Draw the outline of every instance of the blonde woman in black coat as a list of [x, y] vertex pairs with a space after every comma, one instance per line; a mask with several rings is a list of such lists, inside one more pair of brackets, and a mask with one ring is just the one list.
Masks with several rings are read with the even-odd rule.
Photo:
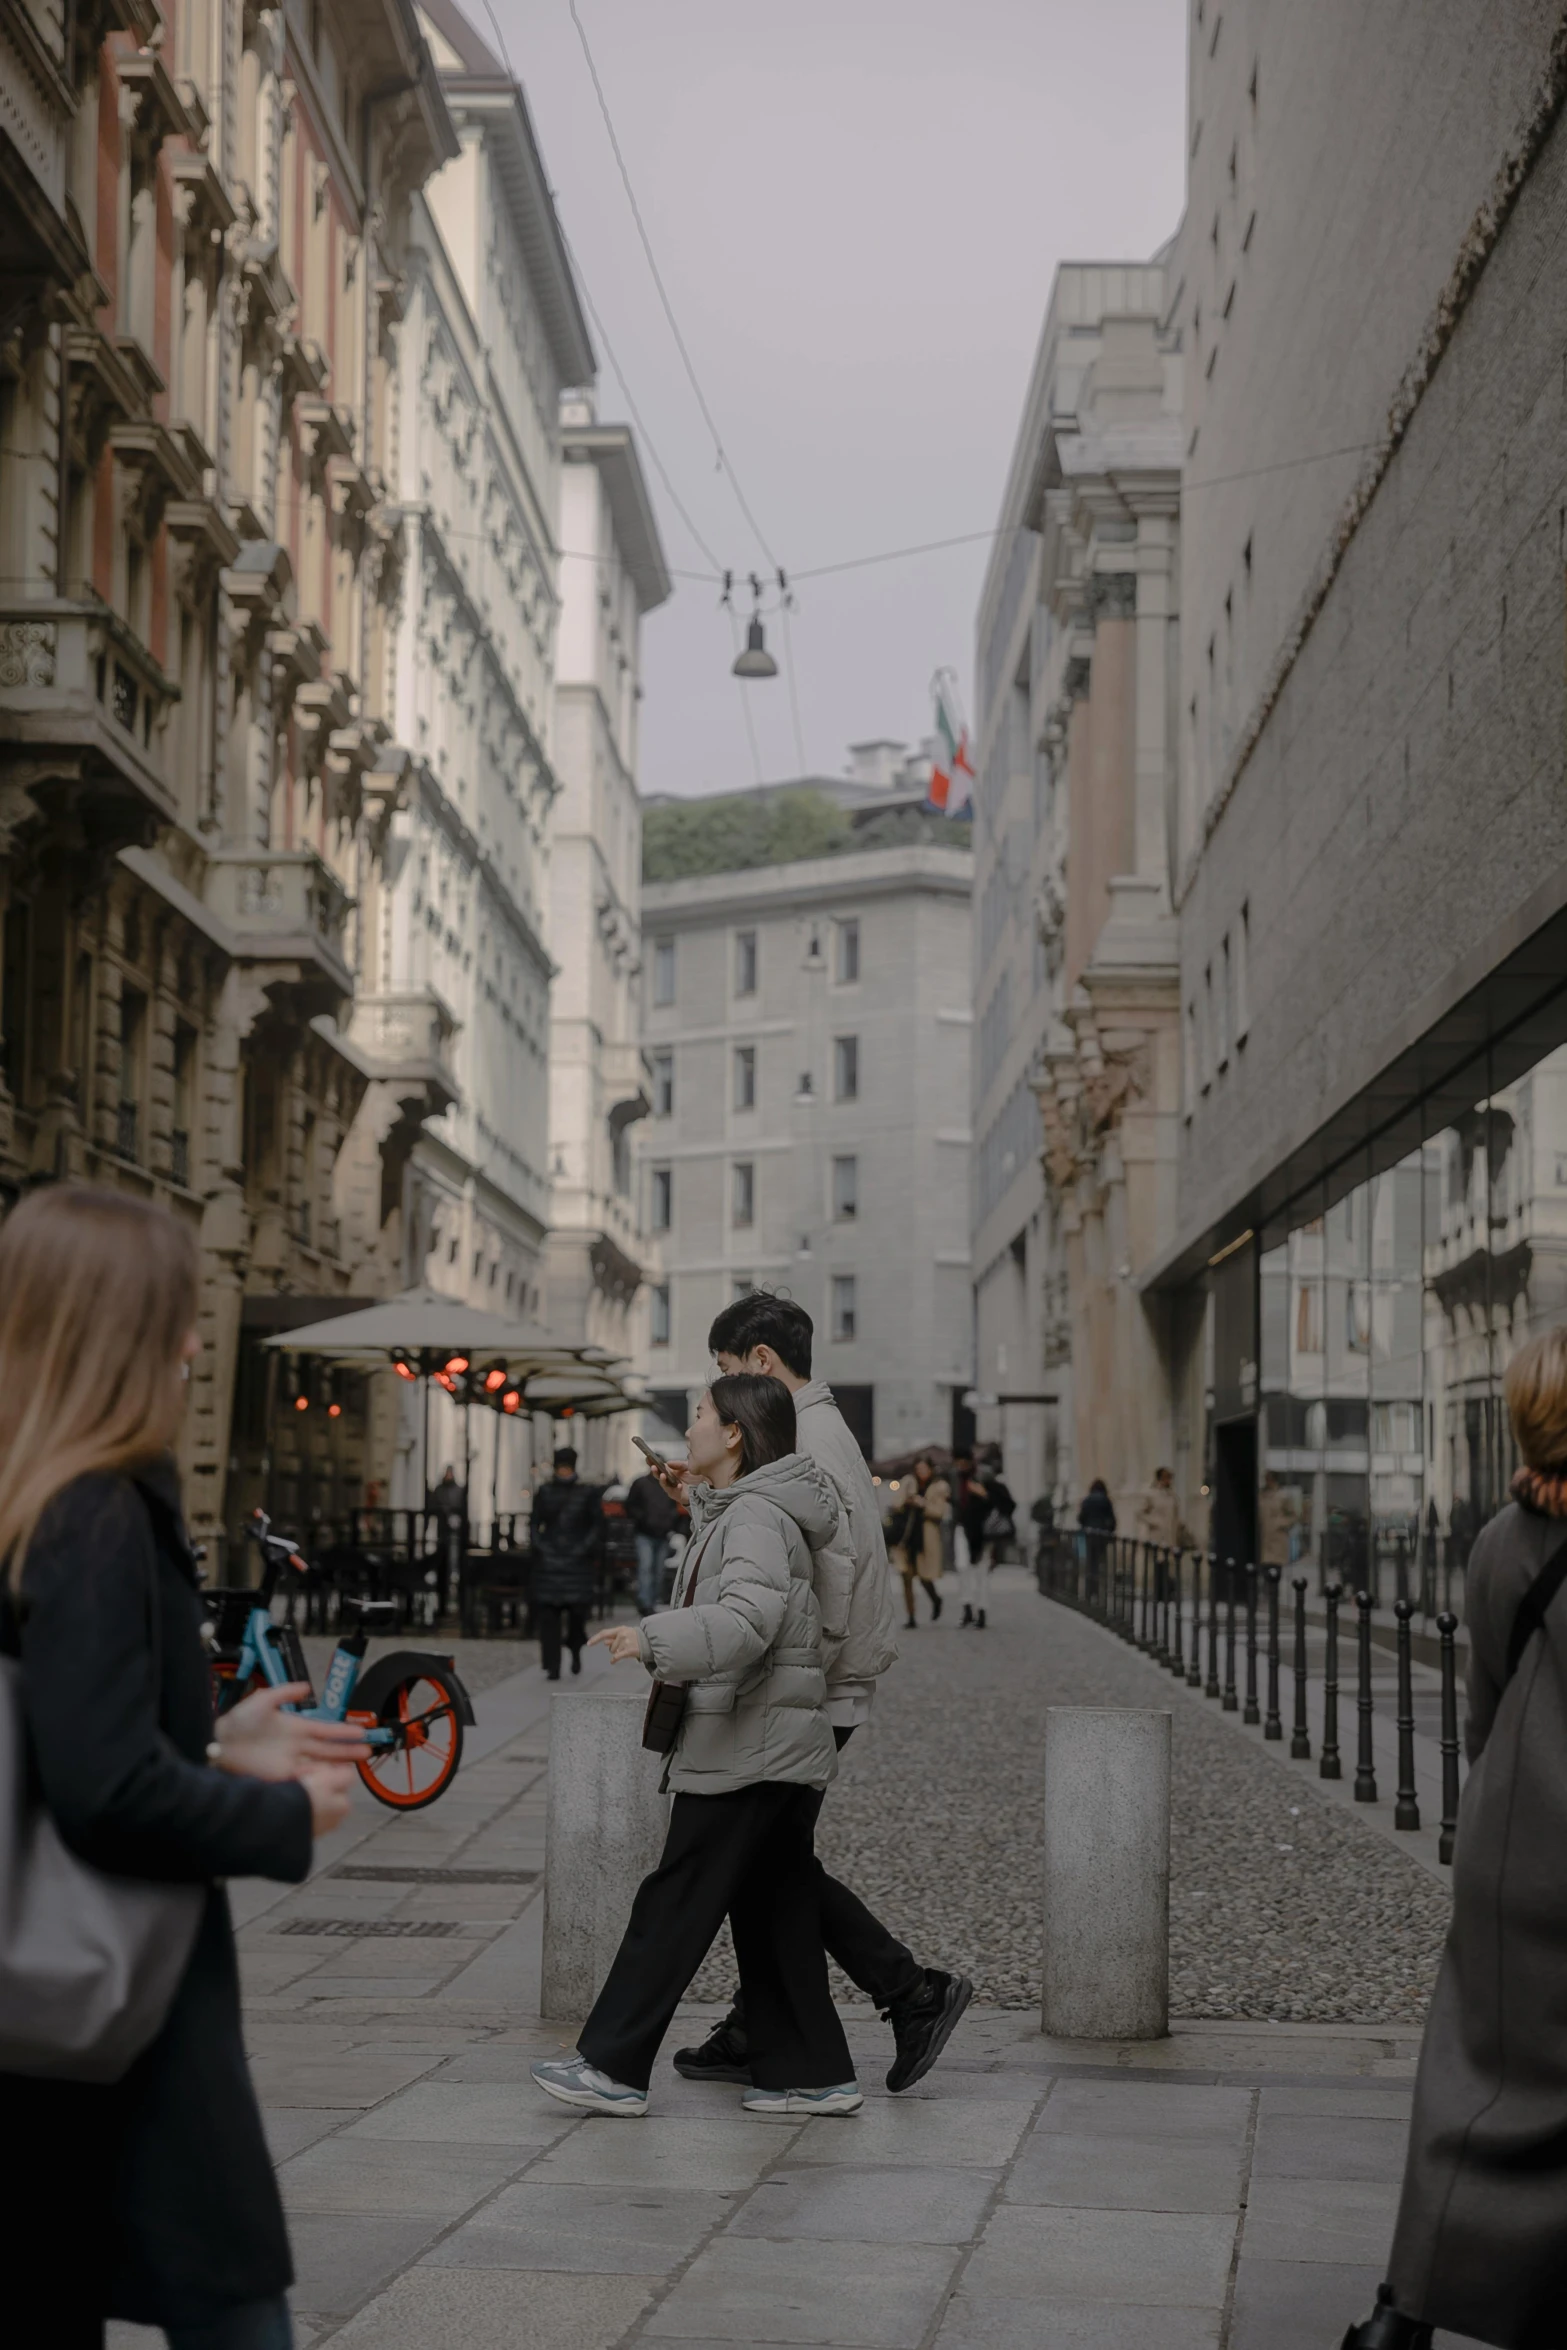
[[1567, 1589], [1567, 1326], [1532, 1339], [1510, 1364], [1504, 1387], [1523, 1467], [1513, 1482], [1513, 1500], [1478, 1535], [1468, 1566], [1464, 1607], [1470, 1636], [1465, 1739], [1471, 1767], [1461, 1803], [1454, 1860], [1454, 1912], [1419, 2058], [1404, 2185], [1388, 2273], [1375, 2313], [1346, 2336], [1344, 2350], [1431, 2350], [1434, 2328], [1505, 2350], [1558, 2350], [1567, 2336]]
[[195, 1944], [161, 2033], [112, 2087], [0, 2074], [0, 2141], [9, 2149], [3, 2337], [23, 2350], [101, 2350], [108, 2316], [163, 2328], [172, 2350], [287, 2350], [293, 2339], [285, 2294], [292, 2277], [286, 2230], [243, 2048], [236, 1954], [223, 1880], [234, 1874], [303, 1879], [315, 1838], [347, 1816], [356, 1733], [278, 1710], [299, 1688], [249, 1698], [214, 1729], [194, 1563], [182, 1520], [173, 1457], [196, 1340], [196, 1253], [188, 1231], [163, 1210], [118, 1193], [62, 1186], [33, 1194], [0, 1228], [0, 1645], [20, 1660], [20, 1690], [34, 1780], [67, 1845], [111, 1874], [207, 1887]]

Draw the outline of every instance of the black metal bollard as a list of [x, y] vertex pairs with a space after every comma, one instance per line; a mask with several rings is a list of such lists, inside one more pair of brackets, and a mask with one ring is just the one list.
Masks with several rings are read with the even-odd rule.
[[1265, 1568], [1268, 1596], [1267, 1662], [1267, 1706], [1264, 1728], [1265, 1741], [1283, 1740], [1283, 1728], [1280, 1710], [1280, 1599], [1281, 1570], [1276, 1564]]
[[1216, 1555], [1210, 1551], [1207, 1555], [1208, 1575], [1207, 1669], [1204, 1693], [1207, 1698], [1218, 1699], [1221, 1694], [1218, 1666], [1219, 1642], [1218, 1607], [1218, 1565]]
[[1153, 1553], [1151, 1570], [1154, 1582], [1153, 1642], [1152, 1653], [1155, 1663], [1166, 1668], [1170, 1661], [1169, 1628], [1169, 1553], [1161, 1548]]
[[1310, 1759], [1311, 1751], [1307, 1711], [1307, 1667], [1306, 1600], [1309, 1580], [1305, 1577], [1292, 1579], [1295, 1597], [1293, 1670], [1294, 1678], [1294, 1717], [1291, 1755], [1293, 1759]]
[[1198, 1689], [1202, 1687], [1201, 1651], [1202, 1647], [1202, 1579], [1203, 1553], [1194, 1550], [1192, 1557], [1192, 1590], [1190, 1640], [1186, 1679], [1188, 1687]]
[[1173, 1608], [1171, 1637], [1168, 1643], [1167, 1661], [1170, 1669], [1177, 1678], [1183, 1679], [1185, 1674], [1183, 1626], [1182, 1620], [1183, 1592], [1182, 1552], [1178, 1547], [1170, 1556], [1172, 1603]]
[[1459, 1742], [1456, 1685], [1456, 1616], [1446, 1610], [1436, 1619], [1440, 1640], [1441, 1699], [1442, 1815], [1438, 1855], [1440, 1864], [1451, 1866], [1459, 1805]]
[[1153, 1555], [1147, 1544], [1140, 1544], [1134, 1554], [1140, 1588], [1137, 1646], [1145, 1654], [1151, 1653], [1154, 1646], [1154, 1630], [1152, 1614], [1154, 1600]]
[[1414, 1766], [1414, 1726], [1411, 1657], [1411, 1630], [1412, 1604], [1406, 1596], [1396, 1601], [1394, 1610], [1397, 1630], [1397, 1734], [1398, 1780], [1395, 1803], [1395, 1829], [1416, 1830], [1421, 1826]]
[[1244, 1569], [1245, 1581], [1246, 1657], [1246, 1693], [1243, 1720], [1247, 1725], [1256, 1726], [1261, 1719], [1258, 1697], [1258, 1569], [1249, 1562]]
[[1232, 1558], [1225, 1561], [1225, 1679], [1221, 1710], [1234, 1712], [1239, 1706], [1236, 1681], [1236, 1645], [1237, 1637], [1235, 1575], [1235, 1562]]
[[1323, 1779], [1337, 1781], [1342, 1775], [1338, 1741], [1339, 1653], [1339, 1613], [1343, 1589], [1335, 1582], [1329, 1582], [1324, 1593], [1327, 1614], [1326, 1647], [1324, 1675], [1324, 1722], [1319, 1774]]
[[1373, 1802], [1378, 1800], [1372, 1737], [1373, 1705], [1371, 1682], [1371, 1616], [1374, 1602], [1369, 1591], [1362, 1589], [1355, 1594], [1357, 1613], [1357, 1710], [1358, 1722], [1357, 1761], [1354, 1784], [1354, 1799], [1358, 1802]]

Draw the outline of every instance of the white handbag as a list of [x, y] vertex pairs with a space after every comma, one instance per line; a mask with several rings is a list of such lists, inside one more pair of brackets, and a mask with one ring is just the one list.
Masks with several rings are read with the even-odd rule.
[[173, 1884], [112, 1876], [77, 1858], [64, 1843], [52, 1819], [30, 1788], [20, 1664], [0, 1656], [0, 2072], [101, 2084], [118, 2081], [161, 2029], [191, 1955], [207, 1893], [203, 1884]]

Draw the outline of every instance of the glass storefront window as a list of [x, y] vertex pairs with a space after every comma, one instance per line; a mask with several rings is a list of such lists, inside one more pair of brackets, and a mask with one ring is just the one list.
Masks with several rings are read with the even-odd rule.
[[1505, 1503], [1516, 1462], [1501, 1385], [1510, 1359], [1527, 1338], [1567, 1315], [1567, 1046], [1501, 1085], [1485, 1058], [1473, 1065], [1473, 1105], [1449, 1111], [1447, 1123], [1390, 1170], [1301, 1195], [1259, 1253], [1259, 1557], [1272, 1564], [1304, 1560], [1317, 1582], [1369, 1587], [1383, 1604], [1407, 1593], [1428, 1617], [1453, 1603], [1476, 1532]]

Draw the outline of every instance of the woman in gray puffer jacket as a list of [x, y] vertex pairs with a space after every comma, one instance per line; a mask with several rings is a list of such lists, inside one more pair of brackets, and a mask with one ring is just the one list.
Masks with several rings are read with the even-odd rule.
[[598, 1636], [617, 1660], [637, 1657], [688, 1695], [664, 1779], [675, 1795], [662, 1861], [639, 1889], [623, 1942], [571, 2059], [534, 2065], [533, 2079], [551, 2095], [580, 2108], [626, 2114], [645, 2113], [652, 2065], [675, 2011], [728, 1913], [750, 2018], [752, 2084], [741, 2102], [757, 2112], [847, 2113], [862, 2103], [841, 2025], [831, 2002], [819, 1920], [812, 1838], [820, 1791], [836, 1773], [836, 1749], [827, 1715], [822, 1643], [843, 1638], [853, 1565], [841, 1543], [839, 1504], [823, 1473], [795, 1448], [794, 1400], [779, 1380], [740, 1373], [713, 1382], [689, 1430], [692, 1534], [670, 1609]]

